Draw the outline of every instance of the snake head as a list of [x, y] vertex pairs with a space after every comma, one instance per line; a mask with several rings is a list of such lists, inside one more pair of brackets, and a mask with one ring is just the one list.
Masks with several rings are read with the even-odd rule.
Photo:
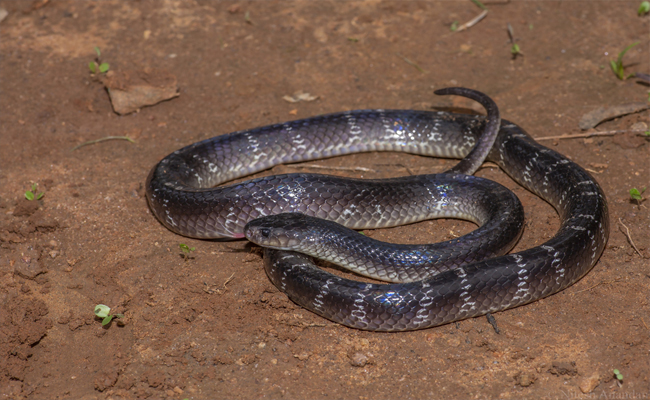
[[314, 218], [298, 213], [284, 213], [257, 218], [248, 222], [244, 229], [244, 233], [248, 240], [261, 246], [281, 250], [295, 250], [302, 243], [311, 237], [310, 228], [313, 224], [309, 223]]

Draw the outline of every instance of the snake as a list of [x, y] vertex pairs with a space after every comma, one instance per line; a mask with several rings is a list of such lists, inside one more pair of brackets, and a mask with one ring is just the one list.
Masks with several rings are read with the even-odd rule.
[[[146, 180], [147, 199], [154, 215], [169, 229], [184, 236], [213, 239], [243, 239], [246, 225], [260, 218], [285, 213], [297, 213], [333, 221], [351, 229], [371, 229], [421, 221], [432, 217], [422, 209], [445, 208], [444, 202], [429, 202], [425, 208], [406, 193], [392, 188], [399, 178], [421, 186], [422, 177], [395, 178], [378, 183], [353, 180], [315, 174], [286, 174], [263, 177], [219, 187], [214, 186], [278, 165], [367, 151], [400, 151], [420, 155], [462, 159], [463, 164], [493, 120], [482, 116], [436, 111], [376, 109], [340, 112], [225, 134], [189, 145], [164, 157], [151, 171]], [[559, 292], [577, 281], [593, 268], [605, 248], [609, 234], [608, 208], [603, 190], [588, 172], [564, 156], [539, 144], [520, 127], [501, 119], [494, 142], [487, 150], [487, 160], [495, 163], [516, 182], [549, 203], [558, 213], [561, 225], [555, 235], [541, 244], [512, 254], [503, 254], [441, 271], [414, 281], [384, 284], [361, 282], [341, 277], [316, 267], [311, 257], [297, 252], [264, 248], [264, 267], [272, 283], [299, 305], [327, 319], [354, 328], [375, 331], [403, 331], [427, 328], [520, 306]], [[458, 178], [438, 184], [438, 188], [456, 189], [464, 178], [467, 190], [482, 180], [452, 169], [448, 175]], [[511, 247], [520, 234], [515, 232], [507, 242], [505, 247]], [[487, 228], [487, 234], [499, 235], [501, 228]], [[457, 166], [461, 172], [473, 172], [471, 168]], [[438, 198], [448, 192], [439, 189]]]

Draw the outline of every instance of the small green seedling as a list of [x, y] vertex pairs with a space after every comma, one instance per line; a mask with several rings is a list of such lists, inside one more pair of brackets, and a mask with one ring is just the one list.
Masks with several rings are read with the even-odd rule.
[[478, 0], [471, 0], [473, 3], [483, 10], [487, 10], [487, 7], [484, 5]]
[[629, 190], [630, 198], [632, 201], [636, 201], [638, 205], [643, 201], [646, 199], [642, 196], [643, 192], [645, 192], [646, 188], [647, 187], [643, 187], [640, 191], [636, 188], [633, 188]]
[[638, 9], [638, 16], [642, 16], [650, 12], [650, 1], [643, 1], [640, 5]]
[[113, 318], [122, 318], [125, 316], [122, 314], [110, 314], [110, 307], [102, 304], [99, 304], [95, 306], [94, 312], [97, 317], [102, 318], [102, 326], [106, 326], [111, 322]]
[[96, 46], [95, 45], [94, 49], [97, 55], [95, 61], [91, 61], [88, 66], [92, 74], [96, 74], [98, 70], [100, 74], [101, 73], [107, 73], [110, 67], [108, 63], [104, 62], [103, 63], [100, 61], [101, 53], [100, 49]]
[[191, 247], [191, 249], [188, 245], [181, 243], [179, 246], [183, 254], [182, 254], [186, 262], [189, 258], [190, 252], [195, 251], [196, 249], [196, 247]]
[[619, 53], [617, 61], [610, 60], [610, 66], [612, 70], [615, 74], [620, 80], [625, 80], [635, 75], [633, 74], [625, 75], [624, 67], [622, 62], [623, 56], [624, 58], [625, 53], [633, 47], [639, 44], [641, 42], [636, 42], [626, 47], [623, 51]]
[[459, 22], [457, 21], [453, 21], [450, 27], [450, 29], [453, 33], [454, 32], [458, 29], [459, 25]]
[[517, 59], [517, 56], [522, 56], [524, 55], [521, 51], [520, 47], [516, 42], [513, 29], [510, 23], [508, 23], [507, 26], [507, 31], [511, 45], [511, 49], [510, 49], [513, 59]]
[[39, 192], [41, 193], [36, 194], [36, 190], [37, 184], [33, 183], [31, 187], [31, 190], [26, 191], [25, 194], [25, 198], [30, 201], [36, 200], [40, 200], [44, 195], [44, 192]]
[[618, 369], [614, 369], [613, 372], [617, 380], [617, 383], [620, 385], [623, 381], [623, 376]]
[[246, 11], [244, 17], [245, 22], [251, 25], [254, 25], [253, 21], [251, 20], [250, 13], [249, 11]]

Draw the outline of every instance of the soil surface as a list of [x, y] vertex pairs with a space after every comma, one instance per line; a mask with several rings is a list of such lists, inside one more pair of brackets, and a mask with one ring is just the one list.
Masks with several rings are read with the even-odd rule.
[[[649, 17], [635, 14], [640, 1], [487, 1], [488, 17], [464, 32], [451, 32], [450, 25], [472, 20], [482, 11], [469, 1], [370, 1], [222, 2], [201, 0], [83, 1], [0, 1], [9, 14], [0, 24], [0, 78], [0, 399], [285, 398], [289, 399], [558, 398], [650, 398], [650, 204], [630, 201], [629, 189], [649, 186], [649, 142], [640, 131], [647, 130], [648, 110], [599, 124], [598, 131], [627, 131], [607, 136], [542, 141], [589, 170], [603, 187], [610, 205], [610, 242], [593, 270], [567, 290], [534, 303], [495, 314], [500, 334], [482, 317], [421, 331], [392, 334], [358, 331], [329, 322], [294, 304], [266, 278], [259, 250], [244, 241], [220, 242], [185, 239], [164, 228], [150, 213], [142, 188], [148, 172], [162, 157], [190, 143], [229, 132], [321, 114], [363, 108], [482, 110], [469, 101], [432, 95], [435, 88], [461, 86], [478, 89], [495, 98], [505, 118], [522, 126], [535, 138], [583, 133], [577, 125], [583, 115], [596, 108], [647, 101], [649, 87], [635, 79], [618, 80], [608, 65], [629, 43], [642, 41], [625, 54], [626, 73], [649, 72]], [[114, 72], [134, 71], [141, 76], [160, 70], [178, 82], [179, 97], [121, 116], [114, 112], [102, 82], [90, 73], [88, 63], [95, 59], [94, 45]], [[455, 162], [394, 153], [369, 153], [307, 163], [335, 169], [315, 171], [368, 178], [439, 172]], [[529, 248], [554, 235], [559, 217], [550, 206], [513, 182], [497, 168], [488, 166], [476, 173], [512, 187], [526, 208], [527, 228], [515, 250]], [[406, 243], [424, 243], [451, 238], [475, 229], [473, 224], [444, 219], [368, 233], [376, 238]], [[104, 303], [125, 317], [103, 328], [92, 309]], [[117, 139], [70, 150], [84, 142], [109, 136], [129, 136], [135, 143]], [[522, 54], [513, 59], [506, 24], [510, 24]], [[307, 166], [279, 166], [265, 174], [315, 170]], [[293, 103], [282, 99], [300, 91], [319, 98]], [[35, 183], [42, 199], [28, 202], [23, 194]], [[178, 244], [196, 248], [185, 260]], [[616, 380], [613, 369], [621, 370], [623, 381]]]

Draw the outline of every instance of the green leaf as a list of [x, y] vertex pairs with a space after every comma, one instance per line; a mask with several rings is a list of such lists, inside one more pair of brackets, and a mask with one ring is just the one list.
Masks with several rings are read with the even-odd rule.
[[642, 194], [645, 192], [646, 188], [647, 187], [643, 187], [640, 191], [636, 188], [629, 189], [630, 197], [633, 200], [639, 201], [643, 200], [643, 198]]
[[114, 316], [110, 315], [106, 317], [105, 317], [102, 322], [102, 326], [104, 326], [110, 323], [113, 318], [113, 317]]
[[180, 244], [179, 245], [180, 249], [185, 253], [189, 253], [190, 252], [196, 250], [196, 247], [191, 247], [191, 248], [187, 245], [182, 243]]
[[38, 194], [36, 198], [38, 200], [39, 200], [44, 196], [44, 192], [42, 192]]
[[34, 200], [34, 196], [33, 192], [29, 191], [26, 191], [25, 194], [25, 198], [30, 201], [32, 201]]
[[471, 0], [473, 3], [479, 7], [484, 10], [488, 10], [487, 9], [480, 1], [476, 0]]
[[628, 46], [620, 53], [619, 54], [618, 61], [622, 68], [622, 60], [626, 52], [636, 45], [640, 44], [641, 43], [637, 41]]
[[520, 47], [516, 43], [512, 45], [511, 49], [511, 53], [514, 55], [516, 55], [520, 53]]
[[459, 25], [458, 21], [453, 21], [450, 27], [450, 29], [453, 33], [454, 32], [458, 29], [458, 25]]
[[101, 55], [100, 49], [96, 46], [95, 45], [94, 49], [97, 55], [97, 57], [100, 57]]
[[616, 61], [612, 60], [610, 62], [610, 66], [612, 70], [618, 78], [622, 80], [622, 75], [619, 69], [619, 66]]
[[109, 69], [110, 67], [108, 63], [102, 63], [99, 67], [99, 71], [102, 73], [106, 73]]
[[94, 61], [90, 61], [88, 65], [91, 72], [91, 73], [95, 74], [96, 72], [96, 63]]
[[110, 312], [110, 307], [107, 306], [102, 304], [98, 304], [97, 306], [96, 304], [94, 311], [95, 315], [101, 318], [105, 318], [109, 316]]
[[638, 16], [641, 16], [649, 12], [650, 12], [650, 2], [648, 1], [643, 1], [640, 5], [638, 11]]

